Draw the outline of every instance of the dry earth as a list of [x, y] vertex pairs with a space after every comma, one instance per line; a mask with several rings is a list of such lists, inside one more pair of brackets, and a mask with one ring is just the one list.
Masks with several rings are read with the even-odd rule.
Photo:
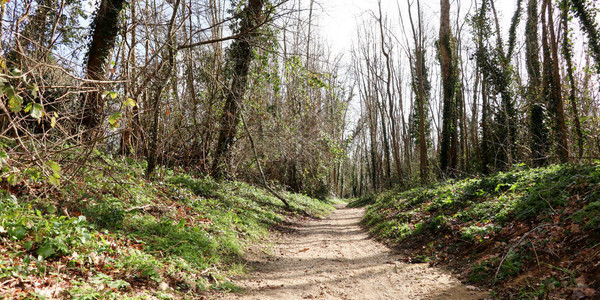
[[485, 297], [487, 293], [479, 292], [473, 287], [463, 285], [448, 272], [430, 267], [426, 264], [411, 264], [402, 262], [402, 257], [383, 245], [369, 238], [367, 232], [358, 225], [365, 210], [339, 207], [327, 219], [313, 220], [300, 224], [294, 224], [289, 232], [281, 235], [275, 240], [269, 255], [262, 255], [252, 258], [250, 263], [254, 272], [241, 278], [235, 278], [234, 283], [244, 288], [242, 292], [220, 295], [216, 298], [227, 299], [390, 299], [480, 299]]

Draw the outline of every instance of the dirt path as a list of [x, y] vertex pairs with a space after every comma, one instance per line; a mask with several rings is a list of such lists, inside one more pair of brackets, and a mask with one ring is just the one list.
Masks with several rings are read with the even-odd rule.
[[367, 233], [358, 225], [364, 210], [339, 207], [329, 218], [296, 225], [292, 233], [284, 234], [274, 243], [270, 256], [255, 259], [252, 265], [255, 271], [246, 277], [233, 280], [245, 290], [238, 294], [227, 294], [220, 297], [226, 299], [457, 299], [479, 299], [486, 295], [468, 288], [455, 279], [447, 272], [430, 267], [426, 264], [408, 264], [400, 261], [401, 257], [386, 247], [368, 238]]

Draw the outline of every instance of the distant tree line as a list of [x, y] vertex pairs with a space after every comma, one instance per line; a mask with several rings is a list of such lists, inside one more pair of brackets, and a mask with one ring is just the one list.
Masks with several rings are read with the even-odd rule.
[[358, 30], [353, 55], [353, 72], [356, 79], [361, 111], [355, 136], [348, 149], [351, 160], [346, 162], [345, 171], [350, 183], [344, 190], [345, 194], [360, 195], [394, 187], [404, 188], [437, 180], [503, 171], [521, 163], [534, 167], [550, 164], [596, 160], [600, 158], [599, 51], [598, 43], [597, 4], [593, 1], [563, 0], [517, 0], [508, 27], [504, 29], [494, 0], [475, 0], [468, 3], [440, 0], [440, 14], [425, 14], [421, 1], [397, 1], [397, 10], [382, 14], [381, 5], [367, 16]]

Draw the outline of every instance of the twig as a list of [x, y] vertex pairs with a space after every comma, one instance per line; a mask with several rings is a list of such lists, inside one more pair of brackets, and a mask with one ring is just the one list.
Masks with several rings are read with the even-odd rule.
[[534, 250], [534, 255], [535, 255], [538, 267], [538, 268], [541, 272], [541, 268], [539, 258], [537, 254], [537, 252], [535, 248], [535, 245], [534, 245], [532, 240], [530, 238], [529, 240], [532, 246], [533, 252]]
[[17, 280], [19, 278], [11, 278], [13, 279], [9, 279], [1, 283], [0, 282], [0, 287], [4, 287], [3, 286], [8, 284]]
[[210, 267], [200, 272], [199, 275], [203, 275], [207, 273], [212, 270], [217, 271], [217, 269], [213, 266], [214, 267]]

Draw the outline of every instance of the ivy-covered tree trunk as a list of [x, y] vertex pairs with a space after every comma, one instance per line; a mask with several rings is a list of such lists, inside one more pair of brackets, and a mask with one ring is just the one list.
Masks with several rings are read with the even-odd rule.
[[481, 129], [481, 138], [479, 146], [479, 154], [481, 163], [480, 168], [481, 173], [486, 174], [491, 173], [491, 163], [493, 158], [492, 151], [492, 144], [491, 140], [492, 136], [490, 128], [490, 114], [491, 114], [489, 102], [488, 83], [490, 80], [489, 76], [490, 72], [487, 69], [489, 65], [489, 57], [484, 42], [487, 38], [486, 33], [488, 30], [485, 18], [487, 13], [487, 1], [482, 1], [481, 7], [474, 18], [474, 25], [476, 30], [475, 41], [477, 45], [476, 57], [477, 59], [477, 70], [481, 77], [481, 87], [482, 113], [480, 125]]
[[264, 4], [264, 0], [249, 0], [247, 5], [243, 11], [241, 17], [241, 25], [237, 33], [247, 33], [236, 39], [231, 46], [230, 53], [233, 67], [232, 70], [232, 81], [229, 89], [226, 93], [225, 99], [225, 103], [220, 123], [220, 130], [214, 154], [214, 158], [212, 166], [212, 175], [218, 178], [223, 176], [224, 168], [228, 161], [237, 131], [237, 129], [240, 119], [240, 108], [246, 88], [249, 67], [252, 59], [252, 47], [251, 43], [256, 35], [249, 33], [259, 22], [261, 18], [261, 12]]
[[[93, 30], [92, 39], [87, 56], [86, 73], [86, 78], [94, 80], [104, 80], [106, 76], [106, 72], [105, 68], [109, 55], [115, 44], [115, 40], [119, 29], [119, 22], [118, 17], [124, 5], [125, 0], [102, 0], [92, 25]], [[82, 124], [89, 130], [86, 138], [90, 138], [90, 130], [94, 130], [100, 125], [103, 118], [104, 103], [100, 91], [96, 90], [86, 94], [83, 98], [83, 111]]]
[[456, 170], [458, 159], [457, 151], [458, 145], [457, 110], [457, 105], [455, 97], [457, 80], [456, 76], [455, 63], [452, 53], [450, 22], [450, 4], [449, 0], [441, 0], [441, 11], [439, 39], [439, 57], [441, 65], [442, 84], [443, 92], [443, 121], [441, 141], [440, 162], [440, 167], [443, 174], [452, 176]]
[[563, 30], [563, 47], [562, 51], [564, 56], [567, 68], [567, 75], [569, 78], [570, 91], [569, 96], [569, 101], [571, 105], [571, 112], [573, 117], [575, 128], [575, 133], [577, 137], [578, 153], [578, 157], [580, 160], [583, 156], [584, 148], [584, 138], [581, 126], [578, 109], [576, 95], [577, 87], [574, 76], [573, 57], [573, 51], [570, 37], [569, 22], [569, 0], [561, 0], [561, 19]]
[[541, 100], [541, 92], [540, 61], [538, 34], [538, 23], [539, 19], [538, 10], [538, 0], [529, 0], [527, 6], [527, 15], [525, 44], [526, 52], [526, 67], [529, 80], [527, 91], [527, 96], [529, 104], [529, 116], [531, 141], [530, 145], [531, 157], [534, 166], [540, 166], [545, 165], [546, 161], [547, 137], [547, 129], [545, 119], [545, 110]]
[[596, 69], [599, 75], [600, 73], [600, 30], [597, 23], [595, 16], [593, 7], [591, 7], [594, 1], [584, 0], [570, 0], [572, 4], [571, 8], [575, 13], [579, 20], [583, 29], [588, 36], [589, 40], [589, 46], [592, 52], [594, 59], [596, 63]]

